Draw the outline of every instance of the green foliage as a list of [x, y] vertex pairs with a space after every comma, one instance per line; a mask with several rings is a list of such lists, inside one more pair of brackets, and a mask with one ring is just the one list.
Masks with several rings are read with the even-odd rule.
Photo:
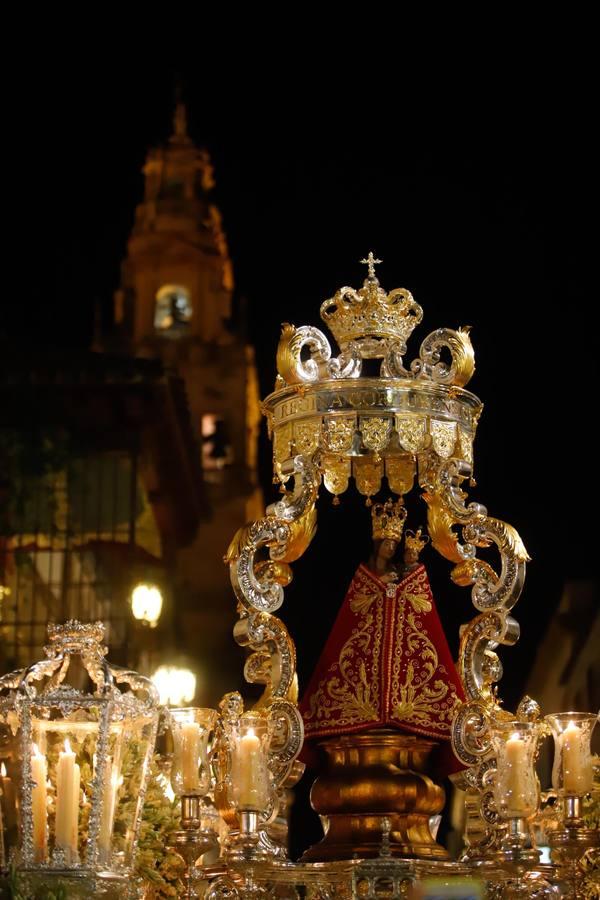
[[[160, 755], [156, 752], [152, 759], [149, 782], [142, 814], [136, 860], [136, 875], [152, 889], [155, 900], [179, 897], [183, 889], [184, 862], [176, 852], [168, 846], [170, 833], [180, 828], [179, 803], [168, 799], [164, 791]], [[33, 894], [24, 879], [12, 868], [7, 878], [0, 880], [0, 900], [71, 900], [66, 888], [61, 885], [52, 888], [38, 887]], [[123, 763], [124, 770], [137, 771], [141, 777], [143, 751], [141, 742], [131, 741]], [[122, 822], [131, 821], [132, 807], [139, 799], [139, 778], [136, 784], [129, 781], [131, 788], [120, 802]], [[80, 746], [78, 750], [81, 767], [82, 788], [90, 792], [92, 775], [91, 756], [87, 748]], [[84, 851], [90, 805], [81, 803], [84, 820], [80, 817], [80, 852]], [[125, 849], [125, 828], [121, 826], [120, 817], [115, 821], [113, 840], [117, 849]], [[76, 744], [77, 738], [73, 735], [71, 744]]]
[[7, 878], [0, 880], [0, 900], [69, 900], [66, 887], [60, 883], [51, 888], [45, 886], [41, 886], [34, 889], [30, 888], [27, 882], [15, 869], [11, 867]]
[[146, 795], [141, 824], [136, 862], [136, 870], [138, 875], [153, 888], [156, 898], [177, 898], [183, 889], [182, 877], [185, 869], [183, 861], [175, 851], [167, 846], [170, 833], [180, 827], [179, 806], [177, 800], [171, 801], [166, 797], [159, 779], [161, 772], [161, 759], [159, 754], [155, 754], [152, 762], [150, 779]]

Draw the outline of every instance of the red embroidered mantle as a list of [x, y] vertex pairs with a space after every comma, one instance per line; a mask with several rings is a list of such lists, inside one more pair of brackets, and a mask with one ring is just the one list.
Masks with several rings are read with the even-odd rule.
[[351, 733], [370, 728], [394, 726], [402, 730], [448, 741], [454, 713], [464, 695], [436, 609], [425, 567], [421, 563], [399, 583], [384, 583], [363, 564], [357, 570], [301, 703], [307, 739]]

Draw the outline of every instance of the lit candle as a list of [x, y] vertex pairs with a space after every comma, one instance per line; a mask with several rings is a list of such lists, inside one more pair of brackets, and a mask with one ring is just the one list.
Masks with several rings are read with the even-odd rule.
[[264, 771], [263, 753], [260, 740], [253, 730], [249, 729], [247, 733], [240, 737], [237, 749], [237, 763], [235, 775], [239, 807], [256, 810], [262, 810], [266, 805], [267, 786]]
[[56, 788], [56, 811], [55, 838], [56, 846], [67, 852], [67, 862], [77, 855], [78, 842], [80, 768], [75, 759], [75, 754], [71, 749], [68, 739], [65, 739], [65, 750], [60, 753], [57, 765]]
[[44, 861], [47, 851], [47, 761], [45, 755], [40, 752], [38, 747], [34, 743], [31, 759], [31, 777], [35, 783], [32, 789], [32, 798], [33, 838], [34, 854], [37, 861]]
[[571, 720], [561, 737], [562, 751], [563, 787], [566, 793], [578, 795], [583, 794], [592, 789], [593, 775], [591, 761], [587, 764], [582, 732], [579, 727]]
[[193, 793], [198, 791], [200, 786], [198, 772], [200, 752], [201, 736], [201, 731], [200, 724], [195, 722], [183, 722], [181, 730], [181, 751], [182, 785], [184, 793]]
[[525, 741], [520, 738], [518, 733], [514, 733], [506, 743], [506, 760], [508, 767], [506, 779], [506, 787], [510, 794], [507, 804], [513, 815], [519, 816], [529, 814], [529, 807], [526, 796], [527, 792], [526, 786], [527, 770], [527, 753]]
[[4, 810], [6, 827], [11, 827], [16, 824], [16, 802], [13, 781], [7, 774], [7, 770], [4, 762], [1, 763], [0, 770], [2, 789], [2, 793], [4, 797]]

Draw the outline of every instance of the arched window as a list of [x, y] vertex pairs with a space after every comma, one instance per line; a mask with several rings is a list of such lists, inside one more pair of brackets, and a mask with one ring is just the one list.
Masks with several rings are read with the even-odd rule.
[[180, 333], [186, 331], [192, 316], [192, 308], [189, 290], [183, 286], [167, 284], [160, 288], [156, 295], [155, 305], [154, 326], [157, 331], [163, 333]]

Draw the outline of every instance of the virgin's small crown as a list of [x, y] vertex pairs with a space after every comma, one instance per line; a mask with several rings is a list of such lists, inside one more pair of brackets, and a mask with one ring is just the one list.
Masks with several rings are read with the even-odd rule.
[[421, 537], [423, 529], [419, 528], [416, 533], [409, 530], [406, 531], [405, 536], [405, 550], [413, 551], [418, 556], [423, 548], [429, 541], [429, 537], [426, 535]]
[[407, 512], [401, 499], [395, 502], [390, 499], [383, 503], [374, 504], [371, 510], [372, 518], [372, 529], [373, 539], [377, 540], [382, 539], [390, 539], [398, 542], [401, 541], [404, 524], [407, 516]]
[[323, 303], [320, 311], [322, 319], [331, 331], [343, 351], [350, 342], [357, 346], [363, 358], [382, 358], [390, 344], [399, 344], [404, 353], [407, 339], [422, 319], [423, 312], [408, 290], [399, 287], [388, 294], [381, 286], [375, 274], [375, 265], [381, 262], [370, 252], [367, 258], [360, 261], [368, 266], [368, 274], [360, 290], [345, 286], [339, 289], [334, 296]]

